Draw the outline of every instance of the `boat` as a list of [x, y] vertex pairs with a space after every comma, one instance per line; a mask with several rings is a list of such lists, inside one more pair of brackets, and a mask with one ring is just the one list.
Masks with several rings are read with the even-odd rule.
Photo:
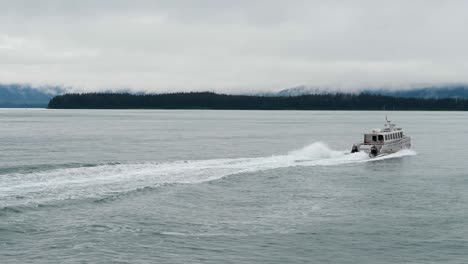
[[351, 153], [364, 152], [368, 154], [371, 158], [385, 155], [397, 152], [404, 149], [411, 149], [411, 138], [405, 134], [402, 128], [399, 128], [386, 117], [386, 122], [383, 129], [371, 129], [371, 131], [364, 134], [364, 140], [362, 143], [354, 144], [352, 148]]

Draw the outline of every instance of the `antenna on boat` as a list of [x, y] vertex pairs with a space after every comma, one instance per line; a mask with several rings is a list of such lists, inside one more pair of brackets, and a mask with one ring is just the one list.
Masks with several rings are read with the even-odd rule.
[[386, 122], [385, 126], [389, 128], [390, 131], [392, 131], [394, 126], [396, 126], [390, 122], [392, 121], [390, 119], [389, 121], [387, 114], [386, 117]]

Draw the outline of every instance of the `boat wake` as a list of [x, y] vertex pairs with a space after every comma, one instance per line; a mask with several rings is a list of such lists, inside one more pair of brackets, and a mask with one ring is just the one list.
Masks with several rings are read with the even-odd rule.
[[287, 154], [266, 157], [182, 161], [169, 162], [163, 163], [151, 162], [127, 164], [109, 164], [55, 169], [37, 172], [21, 173], [12, 173], [0, 175], [0, 208], [45, 204], [60, 200], [94, 198], [101, 199], [112, 195], [125, 193], [147, 188], [152, 188], [169, 184], [193, 184], [216, 180], [230, 175], [255, 172], [295, 166], [329, 166], [358, 163], [415, 155], [415, 151], [405, 150], [382, 157], [371, 159], [364, 153], [349, 154], [348, 151], [337, 151], [330, 149], [325, 143], [317, 142], [300, 149], [292, 151]]

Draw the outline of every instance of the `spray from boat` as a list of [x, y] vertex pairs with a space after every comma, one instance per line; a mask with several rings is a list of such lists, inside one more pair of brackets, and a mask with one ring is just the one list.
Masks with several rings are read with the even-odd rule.
[[130, 192], [147, 188], [153, 188], [173, 184], [194, 184], [216, 180], [232, 175], [249, 173], [298, 166], [308, 167], [321, 166], [336, 166], [348, 164], [355, 164], [377, 160], [381, 160], [417, 154], [414, 152], [396, 153], [377, 159], [371, 159], [363, 152], [351, 154], [347, 151], [338, 151], [332, 149], [322, 142], [317, 142], [283, 155], [278, 155], [263, 157], [178, 161], [161, 163], [155, 162], [132, 163], [126, 164], [106, 164], [91, 166], [70, 167], [34, 172], [5, 174], [1, 175], [0, 188], [0, 208], [7, 206], [17, 206], [48, 203], [60, 200], [67, 200], [91, 198], [100, 199], [108, 196]]

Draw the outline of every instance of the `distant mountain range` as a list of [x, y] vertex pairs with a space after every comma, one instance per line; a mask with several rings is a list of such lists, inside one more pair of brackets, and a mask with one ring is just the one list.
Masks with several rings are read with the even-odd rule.
[[64, 88], [56, 86], [34, 86], [22, 84], [0, 84], [0, 107], [7, 108], [23, 107], [30, 108], [45, 108], [50, 100], [54, 96], [62, 94], [66, 92]]
[[[45, 108], [53, 97], [57, 95], [61, 95], [72, 91], [71, 89], [55, 86], [35, 86], [23, 84], [0, 84], [0, 107], [30, 107]], [[449, 85], [445, 86], [435, 86], [405, 89], [363, 89], [352, 92], [356, 94], [363, 93], [374, 95], [382, 95], [395, 97], [414, 98], [439, 99], [444, 98], [463, 98], [468, 99], [468, 85]], [[320, 95], [343, 93], [350, 93], [331, 88], [321, 88], [306, 86], [299, 86], [286, 89], [276, 92], [257, 94], [249, 94], [249, 95], [272, 96], [283, 96]], [[124, 90], [119, 90], [120, 93], [147, 94], [145, 93], [137, 93]], [[111, 94], [114, 91], [106, 91]]]
[[[375, 95], [382, 95], [395, 97], [414, 98], [439, 99], [444, 98], [468, 98], [468, 85], [448, 85], [446, 86], [437, 86], [403, 89], [363, 89], [353, 92], [356, 93], [365, 93]], [[348, 92], [330, 88], [322, 88], [302, 86], [285, 89], [269, 95], [276, 96], [292, 96], [326, 94], [346, 93]]]
[[371, 94], [375, 94], [391, 96], [395, 97], [416, 98], [436, 99], [449, 98], [461, 98], [468, 99], [468, 86], [464, 86], [460, 85], [460, 86], [433, 87], [418, 88], [414, 89], [404, 90], [388, 90], [383, 89], [377, 90], [366, 90], [362, 92]]

